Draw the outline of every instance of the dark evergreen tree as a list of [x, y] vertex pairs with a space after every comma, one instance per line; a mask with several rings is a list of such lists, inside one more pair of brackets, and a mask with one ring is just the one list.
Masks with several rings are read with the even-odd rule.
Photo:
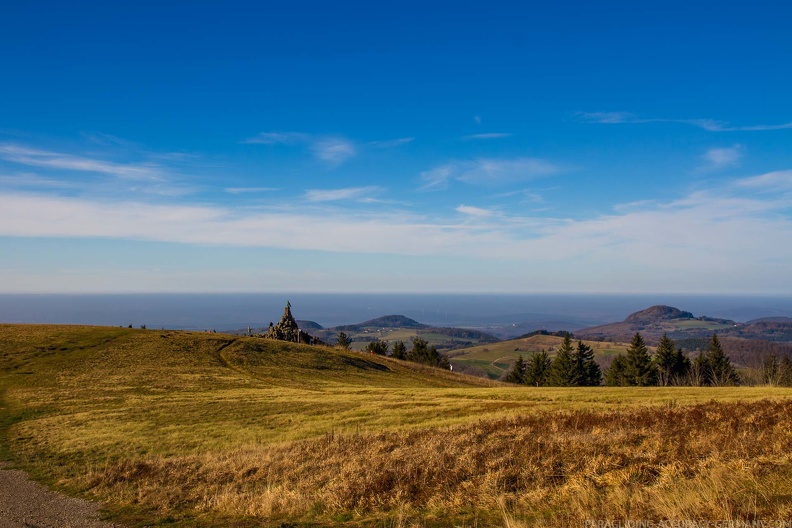
[[349, 349], [351, 345], [351, 341], [349, 337], [343, 332], [339, 332], [337, 339], [337, 346], [345, 350]]
[[687, 378], [691, 368], [691, 361], [682, 349], [675, 346], [672, 362], [672, 374], [670, 383], [674, 385], [679, 385], [683, 384]]
[[627, 361], [625, 356], [619, 353], [613, 360], [610, 367], [607, 370], [605, 376], [605, 386], [627, 386], [628, 384], [626, 375], [627, 367]]
[[446, 356], [439, 353], [435, 346], [429, 346], [427, 341], [416, 336], [413, 340], [413, 346], [411, 350], [407, 352], [406, 357], [407, 360], [432, 366], [446, 369], [450, 369], [450, 364]]
[[396, 359], [405, 360], [407, 355], [406, 347], [403, 341], [396, 341], [393, 345], [391, 356]]
[[690, 361], [681, 349], [677, 348], [672, 340], [671, 340], [664, 334], [652, 359], [656, 367], [658, 375], [658, 381], [660, 385], [665, 386], [681, 383], [687, 376], [691, 365]]
[[713, 333], [710, 343], [709, 350], [707, 357], [711, 374], [711, 384], [721, 386], [735, 385], [739, 384], [739, 377], [734, 369], [728, 356], [726, 356], [719, 341], [716, 334]]
[[504, 381], [511, 383], [520, 384], [524, 384], [526, 376], [526, 364], [524, 360], [522, 355], [519, 355], [512, 367], [505, 376]]
[[407, 352], [406, 359], [413, 362], [426, 363], [428, 356], [428, 341], [418, 337], [414, 337], [412, 341], [412, 348]]
[[543, 386], [547, 384], [547, 380], [549, 373], [551, 364], [551, 360], [546, 352], [543, 350], [540, 352], [533, 352], [529, 357], [527, 363], [524, 381], [525, 384], [535, 386]]
[[574, 385], [576, 376], [575, 360], [573, 356], [573, 348], [570, 335], [568, 333], [564, 339], [557, 352], [555, 357], [552, 361], [548, 377], [548, 385], [566, 387]]
[[625, 378], [628, 385], [635, 386], [647, 386], [656, 385], [657, 381], [657, 373], [646, 346], [643, 339], [640, 334], [636, 332], [625, 356], [626, 364]]
[[577, 348], [573, 353], [574, 371], [573, 386], [599, 386], [602, 382], [602, 376], [601, 369], [594, 359], [594, 354], [592, 348], [581, 341], [578, 341]]
[[387, 355], [388, 349], [388, 343], [385, 341], [372, 341], [367, 344], [366, 350], [367, 352], [379, 355]]
[[652, 359], [656, 367], [658, 375], [658, 381], [661, 386], [668, 386], [674, 374], [674, 359], [675, 347], [673, 341], [668, 338], [665, 333], [661, 339], [657, 349]]

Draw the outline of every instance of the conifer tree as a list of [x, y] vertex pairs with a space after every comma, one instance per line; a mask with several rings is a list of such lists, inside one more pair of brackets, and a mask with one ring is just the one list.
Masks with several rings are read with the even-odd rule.
[[619, 353], [613, 360], [610, 367], [607, 370], [605, 376], [605, 386], [627, 386], [628, 384], [626, 375], [627, 365], [626, 357]]
[[350, 349], [351, 341], [347, 335], [343, 332], [339, 332], [337, 339], [337, 346], [345, 350]]
[[574, 368], [575, 372], [572, 385], [577, 386], [599, 386], [602, 381], [602, 374], [599, 366], [594, 359], [594, 354], [592, 348], [579, 340], [576, 349], [573, 353]]
[[666, 334], [663, 334], [657, 349], [652, 359], [656, 367], [658, 375], [658, 381], [661, 386], [665, 386], [669, 385], [672, 375], [673, 366], [672, 366], [674, 350], [674, 343], [668, 338]]
[[735, 385], [739, 384], [739, 377], [733, 367], [728, 356], [726, 356], [719, 341], [716, 334], [713, 333], [710, 344], [707, 360], [711, 374], [711, 383], [718, 386]]
[[413, 340], [413, 346], [411, 350], [407, 352], [406, 357], [407, 360], [445, 369], [450, 369], [450, 363], [445, 355], [438, 352], [435, 346], [429, 346], [427, 341], [416, 336]]
[[640, 334], [636, 332], [625, 356], [626, 364], [625, 378], [628, 385], [639, 386], [648, 386], [655, 385], [657, 381], [657, 374], [647, 348]]
[[547, 380], [549, 373], [551, 364], [551, 360], [546, 352], [543, 350], [540, 352], [533, 352], [529, 357], [527, 363], [524, 381], [525, 384], [535, 386], [543, 386], [547, 384]]
[[517, 359], [512, 367], [505, 377], [504, 381], [517, 384], [525, 384], [526, 368], [526, 364], [524, 360], [522, 355], [519, 355]]
[[394, 343], [393, 346], [391, 356], [396, 359], [405, 360], [407, 352], [406, 351], [406, 347], [403, 341], [399, 340]]
[[658, 347], [652, 359], [656, 367], [658, 377], [658, 381], [661, 386], [667, 386], [676, 380], [686, 375], [686, 357], [682, 351], [676, 348], [674, 342], [664, 334], [661, 339]]
[[377, 355], [387, 355], [388, 349], [388, 345], [387, 341], [372, 341], [367, 344], [366, 351]]
[[575, 360], [573, 356], [573, 348], [570, 335], [566, 334], [564, 340], [558, 350], [556, 355], [551, 364], [550, 371], [548, 377], [548, 385], [566, 387], [574, 385], [576, 375], [575, 364]]

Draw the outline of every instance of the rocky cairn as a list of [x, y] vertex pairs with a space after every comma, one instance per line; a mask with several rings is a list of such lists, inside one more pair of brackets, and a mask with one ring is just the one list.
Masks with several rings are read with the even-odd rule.
[[283, 315], [280, 321], [275, 326], [271, 321], [264, 338], [298, 343], [311, 344], [323, 344], [320, 340], [299, 329], [298, 325], [291, 312], [291, 304], [287, 302]]

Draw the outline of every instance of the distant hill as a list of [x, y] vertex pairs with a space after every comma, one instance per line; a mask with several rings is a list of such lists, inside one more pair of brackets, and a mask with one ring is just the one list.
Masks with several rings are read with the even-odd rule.
[[405, 316], [393, 314], [380, 317], [355, 324], [342, 325], [329, 328], [311, 330], [312, 334], [328, 343], [335, 343], [339, 333], [344, 332], [351, 341], [353, 350], [361, 350], [369, 343], [373, 341], [385, 341], [390, 342], [401, 341], [410, 346], [411, 341], [416, 337], [420, 337], [441, 352], [454, 349], [474, 346], [478, 344], [497, 342], [498, 338], [488, 333], [473, 329], [446, 327], [436, 327], [421, 323]]
[[684, 319], [693, 319], [695, 318], [691, 312], [683, 311], [673, 307], [662, 305], [656, 305], [634, 313], [630, 315], [625, 319], [624, 323], [650, 323], [662, 321]]
[[428, 326], [402, 315], [387, 315], [356, 324], [338, 326], [331, 329], [337, 331], [358, 331], [371, 328], [427, 328]]
[[746, 324], [769, 323], [792, 324], [792, 318], [788, 317], [766, 317], [752, 320], [747, 322]]
[[704, 339], [716, 333], [721, 337], [733, 337], [748, 340], [792, 343], [792, 318], [784, 317], [774, 317], [759, 319], [745, 323], [724, 319], [701, 316], [697, 317], [690, 313], [674, 307], [658, 305], [631, 314], [622, 322], [614, 323], [576, 330], [573, 335], [578, 338], [607, 341], [627, 341], [638, 331], [649, 343], [656, 343], [664, 333], [676, 341]]
[[321, 330], [325, 328], [321, 325], [313, 321], [303, 320], [296, 320], [297, 323], [300, 329], [307, 330]]

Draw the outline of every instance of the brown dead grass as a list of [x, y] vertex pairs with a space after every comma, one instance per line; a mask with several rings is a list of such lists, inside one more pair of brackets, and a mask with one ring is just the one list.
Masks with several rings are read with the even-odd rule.
[[354, 512], [353, 522], [369, 519], [421, 519], [421, 523], [458, 524], [475, 516], [486, 524], [565, 526], [580, 525], [585, 519], [783, 519], [792, 514], [792, 402], [765, 401], [752, 403], [709, 403], [692, 406], [608, 411], [542, 412], [532, 416], [480, 422], [462, 426], [364, 435], [326, 435], [322, 438], [265, 447], [182, 457], [129, 459], [89, 471], [83, 481], [96, 495], [161, 511], [190, 510], [207, 519], [220, 517], [253, 518], [259, 523], [288, 519], [327, 522], [347, 512]]

